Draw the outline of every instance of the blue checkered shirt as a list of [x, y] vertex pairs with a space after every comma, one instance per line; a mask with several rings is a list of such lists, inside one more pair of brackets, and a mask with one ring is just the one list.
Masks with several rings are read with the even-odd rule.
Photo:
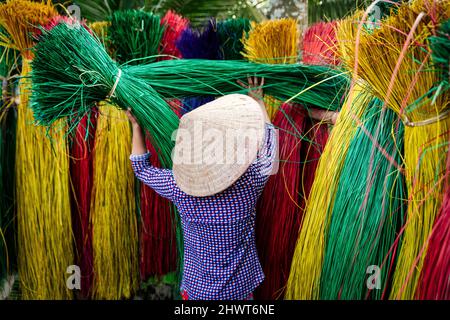
[[149, 161], [149, 153], [141, 155], [131, 155], [132, 167], [138, 179], [155, 190], [160, 195], [172, 201], [177, 207], [181, 217], [184, 239], [184, 269], [181, 290], [185, 290], [189, 298], [193, 300], [212, 300], [216, 299], [229, 300], [235, 299], [242, 300], [249, 296], [265, 278], [258, 258], [255, 241], [255, 232], [256, 204], [272, 170], [276, 152], [276, 136], [275, 129], [271, 124], [267, 124], [263, 146], [259, 152], [257, 158], [243, 175], [231, 186], [221, 193], [205, 197], [196, 197], [186, 194], [177, 187], [171, 170], [153, 167]]

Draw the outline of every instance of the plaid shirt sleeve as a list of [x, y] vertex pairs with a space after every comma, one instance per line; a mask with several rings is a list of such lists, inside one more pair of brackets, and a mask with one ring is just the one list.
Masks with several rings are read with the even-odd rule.
[[254, 162], [249, 169], [253, 184], [256, 189], [258, 195], [262, 194], [262, 191], [270, 176], [274, 170], [276, 163], [277, 159], [278, 147], [278, 138], [277, 132], [275, 128], [272, 124], [266, 124], [265, 138], [264, 143], [262, 147], [258, 152], [257, 158]]
[[173, 201], [174, 191], [177, 187], [174, 179], [172, 171], [169, 169], [165, 169], [157, 168], [151, 165], [149, 158], [150, 158], [150, 152], [140, 155], [131, 155], [130, 158], [132, 165], [133, 170], [137, 178], [145, 184], [152, 188], [154, 191], [163, 197]]

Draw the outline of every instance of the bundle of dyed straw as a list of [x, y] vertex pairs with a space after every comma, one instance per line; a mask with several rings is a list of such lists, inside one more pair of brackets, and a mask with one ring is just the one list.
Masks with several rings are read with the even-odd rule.
[[[360, 300], [369, 298], [378, 299], [385, 297], [395, 265], [397, 247], [392, 248], [403, 223], [403, 217], [406, 210], [403, 201], [405, 197], [403, 175], [401, 164], [403, 144], [403, 128], [394, 112], [388, 109], [382, 109], [382, 102], [377, 100], [366, 110], [360, 122], [358, 130], [349, 147], [339, 180], [326, 241], [321, 277], [320, 299], [329, 299]], [[376, 266], [381, 269], [375, 286], [367, 286], [367, 271], [370, 266]], [[370, 274], [374, 271], [369, 269]]]
[[10, 45], [22, 54], [22, 77], [19, 85], [20, 93], [20, 102], [17, 107], [16, 176], [15, 176], [17, 219], [18, 269], [21, 282], [22, 295], [23, 299], [65, 299], [72, 296], [66, 284], [66, 267], [73, 264], [73, 251], [69, 189], [69, 164], [64, 136], [64, 124], [59, 122], [60, 130], [48, 130], [51, 140], [46, 138], [46, 129], [31, 125], [34, 121], [32, 112], [28, 105], [30, 81], [28, 77], [30, 71], [30, 60], [33, 56], [29, 49], [34, 45], [31, 36], [38, 25], [46, 25], [51, 18], [58, 14], [49, 1], [43, 2], [35, 2], [23, 0], [12, 0], [0, 5], [0, 23], [11, 37]]
[[336, 22], [319, 22], [308, 28], [305, 33], [302, 40], [302, 60], [304, 64], [323, 65], [336, 65], [340, 63], [337, 57], [336, 34]]
[[224, 21], [220, 21], [217, 25], [217, 32], [219, 40], [220, 48], [220, 52], [222, 59], [227, 60], [243, 60], [243, 55], [242, 55], [244, 47], [242, 39], [246, 37], [251, 27], [250, 20], [243, 18], [239, 18], [237, 19], [228, 19]]
[[185, 29], [188, 27], [189, 21], [171, 10], [169, 10], [164, 16], [161, 20], [161, 24], [165, 26], [163, 36], [161, 40], [161, 53], [168, 56], [161, 57], [161, 59], [170, 59], [174, 57], [181, 57], [181, 54], [176, 45], [176, 43]]
[[[181, 54], [182, 58], [189, 59], [203, 59], [216, 60], [220, 58], [219, 45], [219, 40], [217, 32], [217, 28], [215, 19], [210, 19], [203, 28], [196, 29], [189, 27], [184, 30], [177, 41], [177, 46]], [[196, 97], [192, 97], [184, 98], [182, 102], [183, 106], [182, 109], [182, 113], [186, 113], [191, 111], [202, 105], [214, 100], [214, 96], [200, 96]]]
[[33, 101], [32, 105], [37, 123], [48, 126], [52, 125], [56, 120], [68, 116], [71, 121], [71, 131], [85, 114], [90, 112], [97, 102], [109, 97], [112, 102], [123, 108], [131, 107], [140, 124], [149, 131], [153, 144], [157, 150], [163, 165], [169, 165], [170, 151], [173, 144], [171, 137], [173, 130], [177, 128], [178, 118], [162, 98], [169, 98], [214, 94], [217, 95], [243, 91], [235, 80], [245, 81], [248, 74], [254, 74], [267, 79], [266, 90], [282, 99], [294, 97], [297, 102], [309, 102], [324, 108], [333, 109], [339, 108], [338, 101], [347, 88], [347, 79], [340, 73], [325, 67], [297, 65], [270, 65], [233, 61], [177, 60], [168, 60], [144, 65], [119, 67], [110, 58], [100, 43], [83, 28], [71, 27], [61, 23], [49, 31], [44, 31], [35, 49], [36, 57], [33, 61]]
[[92, 222], [94, 269], [93, 297], [97, 299], [116, 299], [129, 298], [138, 288], [138, 233], [134, 189], [134, 176], [129, 161], [129, 156], [131, 152], [131, 132], [128, 119], [125, 113], [104, 103], [99, 106], [99, 115], [95, 140], [94, 163], [94, 174], [92, 196], [90, 212]]
[[355, 86], [349, 94], [338, 117], [318, 164], [315, 177], [307, 203], [292, 262], [285, 298], [290, 299], [318, 299], [320, 294], [320, 278], [324, 253], [325, 243], [339, 181], [349, 146], [356, 132], [357, 124], [354, 118], [359, 119], [366, 108], [372, 104], [373, 97], [362, 86]]
[[306, 139], [303, 135], [307, 117], [306, 110], [287, 104], [283, 104], [276, 114], [273, 124], [279, 129], [279, 157], [280, 161], [277, 174], [270, 177], [258, 203], [256, 225], [256, 235], [258, 254], [266, 278], [255, 294], [258, 299], [276, 299], [282, 295], [282, 289], [287, 281], [298, 231], [302, 217], [302, 209], [300, 201], [302, 171], [301, 158], [301, 151]]
[[[261, 63], [274, 64], [292, 64], [297, 61], [298, 51], [297, 43], [298, 39], [297, 25], [295, 19], [278, 19], [280, 20], [267, 21], [257, 24], [252, 24], [252, 28], [247, 37], [243, 37], [244, 55], [249, 61]], [[278, 100], [267, 92], [270, 90], [265, 90], [264, 100], [269, 117], [273, 119], [282, 102]]]
[[[169, 272], [177, 270], [177, 266], [182, 266], [182, 242], [175, 241], [181, 237], [181, 228], [178, 224], [178, 214], [170, 203], [155, 193], [148, 186], [142, 185], [141, 190], [136, 193], [140, 196], [140, 212], [142, 220], [140, 231], [140, 241], [141, 245], [140, 256], [140, 263], [141, 277], [145, 280], [150, 276], [162, 276]], [[119, 11], [114, 14], [108, 33], [112, 47], [111, 51], [115, 52], [114, 48], [122, 48], [126, 42], [128, 47], [120, 54], [116, 54], [118, 63], [139, 64], [145, 62], [142, 58], [157, 55], [162, 32], [170, 26], [161, 24], [158, 17], [150, 14], [132, 10]], [[119, 170], [124, 169], [119, 167], [114, 170], [119, 174], [113, 178], [113, 183], [118, 189], [123, 184], [122, 177], [131, 174], [128, 170], [123, 172]], [[148, 138], [147, 145], [153, 154], [152, 161], [155, 166], [161, 166], [158, 155]], [[102, 121], [110, 122], [109, 126], [114, 127], [124, 125], [114, 118], [107, 118]], [[131, 143], [127, 134], [116, 142], [124, 145]], [[128, 248], [123, 246], [123, 241], [114, 244], [118, 250], [127, 252]], [[155, 44], [151, 46], [142, 46], [137, 39]], [[148, 26], [143, 30], [137, 28], [141, 23], [139, 19]], [[118, 215], [125, 210], [115, 205], [113, 210], [117, 210]], [[135, 257], [131, 257], [121, 262], [129, 264]], [[111, 223], [111, 233], [119, 227]], [[96, 153], [100, 154], [105, 151], [96, 147]], [[134, 232], [129, 235], [124, 233], [123, 237], [132, 238]], [[104, 132], [103, 138], [112, 132]], [[128, 194], [123, 194], [122, 197], [132, 197]], [[115, 166], [109, 163], [109, 167]], [[103, 168], [96, 168], [97, 171]], [[179, 256], [180, 260], [176, 261]]]
[[139, 64], [152, 62], [156, 60], [155, 55], [159, 53], [161, 40], [165, 29], [165, 25], [161, 23], [160, 17], [151, 13], [137, 10], [126, 10], [124, 11], [117, 11], [112, 14], [111, 21], [109, 28], [108, 33], [112, 46], [111, 50], [115, 53], [116, 62], [123, 63], [127, 62], [131, 64]]
[[350, 25], [343, 39], [353, 39], [344, 43], [349, 54], [345, 62], [349, 69], [354, 71], [354, 78], [360, 77], [370, 84], [374, 92], [385, 104], [399, 115], [405, 124], [405, 170], [409, 201], [405, 228], [398, 263], [400, 267], [396, 268], [390, 298], [395, 299], [410, 299], [414, 298], [426, 248], [426, 243], [441, 205], [443, 192], [443, 177], [446, 160], [445, 152], [447, 133], [450, 128], [449, 105], [449, 91], [441, 87], [442, 73], [436, 70], [431, 58], [431, 51], [428, 45], [428, 40], [450, 16], [450, 7], [447, 0], [428, 1], [424, 0], [415, 0], [403, 4], [393, 11], [391, 16], [381, 21], [379, 27], [371, 31], [365, 31], [364, 24], [367, 14], [357, 16], [360, 22], [357, 27]]

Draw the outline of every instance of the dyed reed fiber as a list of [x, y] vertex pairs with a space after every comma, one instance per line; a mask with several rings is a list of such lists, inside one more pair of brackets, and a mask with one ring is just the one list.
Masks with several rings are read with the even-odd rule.
[[217, 31], [217, 27], [215, 19], [211, 18], [203, 27], [198, 29], [190, 27], [186, 28], [181, 34], [176, 43], [178, 49], [184, 59], [202, 59], [215, 60], [220, 59], [219, 42]]
[[[15, 150], [16, 112], [14, 108], [13, 93], [15, 86], [11, 75], [15, 72], [16, 52], [0, 46], [0, 74], [2, 81], [2, 97], [0, 103], [0, 288], [3, 288], [4, 281], [16, 270], [16, 246], [15, 235], [16, 233], [14, 219], [15, 210], [14, 197], [14, 174]], [[0, 34], [4, 35], [3, 31], [0, 27]]]
[[299, 205], [302, 167], [301, 162], [301, 152], [304, 129], [307, 115], [305, 110], [285, 103], [276, 114], [273, 125], [279, 129], [279, 166], [277, 174], [270, 177], [258, 203], [256, 226], [256, 238], [259, 258], [265, 275], [265, 280], [257, 290], [256, 295], [257, 299], [276, 299], [281, 295], [283, 287], [287, 281], [302, 214], [301, 206]]
[[[177, 46], [183, 59], [203, 59], [216, 60], [221, 58], [219, 38], [217, 31], [217, 27], [215, 19], [210, 19], [203, 28], [197, 29], [189, 27], [184, 30], [177, 42]], [[210, 96], [197, 96], [183, 99], [182, 102], [183, 106], [182, 109], [182, 113], [187, 113], [208, 102], [214, 100], [214, 97]]]
[[286, 299], [319, 299], [320, 278], [325, 244], [328, 227], [330, 221], [339, 180], [351, 140], [356, 133], [356, 124], [353, 117], [360, 118], [364, 110], [373, 104], [372, 97], [358, 84], [349, 94], [338, 117], [318, 164], [313, 184], [307, 201], [302, 223], [293, 258], [285, 296]]
[[[403, 218], [406, 210], [405, 189], [401, 167], [395, 167], [402, 161], [403, 137], [403, 125], [398, 123], [398, 117], [392, 110], [380, 108], [384, 103], [379, 100], [364, 113], [359, 127], [349, 146], [339, 180], [325, 246], [324, 259], [320, 280], [320, 299], [362, 300], [367, 298], [380, 299], [386, 292], [395, 264], [397, 249], [394, 245], [400, 229], [403, 224]], [[380, 267], [379, 282], [380, 286], [375, 290], [368, 289], [367, 280], [367, 268], [372, 265]]]
[[[248, 37], [243, 37], [244, 55], [249, 61], [272, 64], [291, 64], [296, 62], [298, 54], [297, 43], [299, 37], [297, 29], [297, 25], [295, 19], [279, 19], [281, 20], [267, 21], [257, 24], [253, 24], [251, 29], [248, 34]], [[276, 99], [272, 96], [266, 94], [264, 100], [269, 117], [273, 119], [278, 109], [282, 102]]]
[[13, 42], [11, 44], [13, 48], [21, 52], [24, 57], [29, 59], [32, 55], [30, 49], [33, 45], [33, 39], [29, 36], [37, 30], [36, 26], [48, 24], [49, 19], [57, 15], [57, 11], [52, 5], [50, 0], [44, 1], [14, 0], [8, 0], [0, 5], [0, 23], [10, 36]]
[[440, 211], [432, 230], [428, 244], [427, 254], [425, 258], [417, 292], [417, 299], [436, 300], [450, 300], [450, 211], [450, 154], [447, 159], [446, 185], [444, 197]]
[[[346, 63], [349, 69], [356, 71], [358, 76], [368, 82], [377, 96], [382, 100], [406, 122], [417, 122], [441, 116], [449, 107], [448, 91], [439, 90], [442, 72], [436, 70], [431, 61], [431, 53], [427, 44], [428, 38], [435, 33], [440, 23], [446, 21], [450, 15], [450, 7], [447, 1], [436, 1], [416, 0], [401, 5], [391, 16], [381, 21], [380, 26], [372, 31], [357, 30], [351, 25], [343, 29], [344, 39], [355, 39], [357, 45], [348, 40], [345, 44], [349, 54]], [[426, 248], [422, 249], [430, 233], [441, 204], [443, 191], [443, 175], [445, 168], [446, 155], [444, 151], [446, 144], [447, 133], [450, 127], [450, 116], [430, 124], [414, 127], [408, 124], [405, 129], [405, 159], [406, 181], [409, 199], [406, 224], [398, 264], [402, 268], [396, 268], [390, 298], [395, 299], [413, 299], [421, 270]], [[419, 260], [415, 258], [420, 254]]]
[[[166, 201], [147, 187], [143, 185], [138, 187], [137, 196], [139, 196], [142, 223], [140, 227], [140, 238], [141, 247], [139, 260], [140, 264], [141, 277], [144, 281], [147, 277], [156, 275], [161, 276], [168, 272], [175, 271], [177, 267], [182, 265], [183, 249], [182, 240], [177, 244], [177, 239], [181, 239], [181, 227], [179, 223], [177, 213], [168, 201]], [[120, 11], [113, 14], [111, 25], [107, 32], [112, 45], [111, 51], [116, 52], [117, 62], [122, 63], [139, 64], [154, 61], [154, 58], [148, 59], [143, 58], [156, 55], [160, 47], [160, 43], [165, 27], [157, 16], [148, 13], [136, 11]], [[152, 145], [151, 141], [147, 138], [147, 144], [153, 151], [153, 160], [159, 165], [168, 166], [169, 162], [161, 164], [158, 158], [160, 151], [156, 152]], [[122, 184], [121, 177], [117, 176], [113, 181], [114, 184]], [[112, 121], [111, 126], [121, 125]], [[106, 132], [105, 134], [115, 134], [113, 129], [110, 133]], [[179, 252], [175, 251], [179, 247]]]
[[[140, 237], [140, 263], [141, 279], [147, 279], [153, 276], [162, 276], [177, 270], [177, 248], [176, 225], [171, 218], [174, 213], [174, 209], [170, 202], [157, 194], [148, 186], [142, 184], [141, 191], [140, 203], [142, 223]], [[152, 155], [150, 159], [152, 165], [156, 167], [160, 167], [160, 163], [155, 155], [156, 151], [147, 139], [147, 148]]]
[[185, 29], [189, 26], [189, 21], [185, 18], [171, 10], [168, 10], [167, 12], [161, 20], [161, 24], [165, 26], [164, 32], [161, 41], [161, 54], [170, 55], [159, 57], [163, 60], [168, 59], [172, 59], [172, 57], [181, 57], [181, 53], [178, 49], [176, 43]]
[[162, 61], [156, 63], [129, 67], [127, 71], [150, 82], [158, 93], [167, 98], [178, 98], [202, 95], [222, 95], [245, 91], [235, 80], [246, 82], [248, 75], [254, 75], [265, 78], [264, 92], [282, 101], [290, 99], [292, 101], [331, 110], [338, 110], [342, 104], [341, 97], [346, 94], [348, 84], [346, 76], [342, 73], [325, 66], [308, 66], [300, 64], [263, 64], [240, 61], [209, 60], [193, 59], [182, 59], [178, 60]]
[[[111, 49], [115, 54], [115, 59], [120, 63], [140, 64], [152, 62], [156, 60], [156, 56], [160, 50], [160, 44], [165, 27], [161, 22], [160, 17], [149, 12], [134, 10], [125, 10], [123, 11], [117, 11], [112, 14], [111, 23], [107, 32], [111, 43]], [[138, 61], [134, 60], [138, 57]]]
[[220, 52], [222, 59], [227, 60], [242, 60], [243, 58], [242, 53], [244, 48], [242, 40], [248, 33], [251, 27], [250, 20], [245, 18], [238, 18], [234, 19], [228, 19], [217, 23], [217, 32], [219, 40], [220, 48]]
[[111, 21], [98, 21], [90, 24], [89, 27], [92, 31], [98, 38], [99, 41], [103, 46], [110, 54], [110, 55], [114, 55], [112, 50], [110, 49], [112, 48], [111, 41], [107, 34], [109, 28], [111, 24]]
[[302, 59], [303, 63], [313, 65], [337, 65], [340, 63], [337, 55], [336, 22], [318, 22], [308, 28], [304, 34], [302, 41]]
[[[347, 78], [341, 73], [322, 66], [253, 64], [241, 61], [182, 60], [167, 60], [143, 65], [122, 67], [122, 73], [110, 101], [124, 108], [131, 107], [143, 128], [147, 129], [151, 136], [153, 145], [158, 149], [161, 162], [165, 166], [170, 165], [170, 152], [173, 145], [171, 134], [178, 124], [178, 118], [163, 99], [178, 98], [174, 95], [189, 96], [207, 95], [219, 93], [243, 92], [243, 88], [236, 83], [238, 79], [245, 81], [250, 73], [267, 79], [266, 92], [282, 99], [287, 98], [329, 109], [337, 109], [340, 105], [339, 99], [347, 90]], [[80, 119], [92, 110], [97, 102], [102, 100], [111, 92], [119, 73], [117, 64], [113, 62], [97, 39], [89, 34], [84, 28], [71, 26], [61, 23], [49, 31], [45, 31], [35, 47], [36, 56], [33, 62], [34, 69], [32, 74], [33, 86], [32, 105], [36, 121], [40, 125], [51, 126], [54, 121], [63, 117], [69, 117], [70, 123], [69, 132], [73, 131]]]
[[[90, 35], [88, 31], [81, 27], [69, 26], [62, 23], [49, 30], [44, 32], [36, 46], [36, 56], [32, 63], [35, 68], [32, 73], [33, 83], [33, 105], [36, 121], [40, 124], [51, 125], [55, 119], [64, 116], [69, 116], [71, 126], [68, 131], [73, 130], [84, 115], [89, 114], [98, 102], [104, 100], [110, 93], [119, 75], [118, 65], [108, 55], [98, 39]], [[124, 70], [118, 82], [111, 100], [126, 108], [131, 107], [141, 125], [150, 132], [154, 143], [160, 151], [160, 159], [164, 165], [170, 165], [170, 152], [172, 148], [171, 134], [178, 124], [178, 118], [163, 99], [159, 96], [149, 84], [143, 80], [135, 77]]]
[[441, 81], [447, 86], [443, 87], [448, 90], [449, 84], [450, 86], [448, 73], [450, 68], [450, 19], [441, 24], [436, 33], [437, 34], [430, 37], [429, 36], [429, 40], [433, 63], [437, 66], [438, 69], [442, 70], [442, 77]]
[[95, 132], [96, 118], [90, 119], [86, 115], [78, 125], [71, 147], [70, 172], [72, 188], [72, 222], [76, 246], [76, 256], [77, 264], [80, 268], [82, 277], [81, 284], [81, 293], [83, 297], [88, 297], [92, 286], [93, 276], [94, 272], [93, 267], [92, 230], [90, 215], [91, 196], [93, 180], [93, 152]]
[[[28, 104], [29, 92], [27, 91], [29, 78], [23, 78], [20, 84], [20, 103], [17, 107], [16, 159], [15, 178], [16, 193], [18, 260], [18, 269], [23, 299], [69, 299], [73, 296], [66, 284], [67, 274], [65, 269], [74, 263], [69, 188], [69, 167], [68, 152], [64, 137], [64, 125], [62, 120], [57, 123], [60, 130], [50, 130], [32, 125], [34, 118]], [[26, 76], [29, 72], [29, 60], [22, 59], [22, 75]]]
[[94, 177], [90, 211], [93, 237], [94, 279], [92, 296], [96, 299], [114, 299], [129, 298], [138, 287], [139, 273], [138, 233], [134, 189], [134, 175], [130, 166], [129, 157], [131, 150], [131, 132], [128, 120], [124, 112], [102, 103], [99, 107], [99, 116], [97, 120], [97, 129], [95, 137], [94, 164]]
[[17, 225], [18, 267], [23, 299], [66, 299], [72, 296], [66, 285], [66, 268], [73, 263], [73, 255], [69, 190], [69, 164], [64, 136], [64, 120], [58, 121], [60, 130], [48, 130], [51, 139], [47, 139], [45, 129], [33, 126], [33, 115], [28, 103], [30, 93], [28, 89], [30, 85], [28, 75], [30, 71], [30, 63], [28, 59], [33, 57], [29, 48], [34, 44], [30, 36], [36, 29], [36, 25], [45, 25], [51, 17], [56, 16], [56, 11], [50, 2], [37, 2], [18, 0], [12, 0], [0, 5], [0, 22], [11, 37], [11, 47], [18, 50], [22, 55], [22, 79], [19, 86], [20, 92], [20, 102], [17, 108], [16, 154], [15, 183]]
[[[6, 110], [1, 110], [0, 127], [0, 288], [3, 288], [3, 281], [16, 270], [16, 251], [15, 238], [16, 230], [14, 220], [15, 209], [14, 198], [14, 171], [15, 149], [15, 137], [16, 115], [14, 109], [10, 108]], [[5, 108], [4, 104], [1, 108]]]
[[267, 21], [257, 24], [253, 23], [251, 29], [248, 34], [248, 37], [243, 39], [244, 51], [244, 57], [251, 61], [272, 64], [278, 64], [295, 63], [297, 60], [297, 44], [299, 35], [298, 34], [296, 20], [289, 18], [283, 19]]

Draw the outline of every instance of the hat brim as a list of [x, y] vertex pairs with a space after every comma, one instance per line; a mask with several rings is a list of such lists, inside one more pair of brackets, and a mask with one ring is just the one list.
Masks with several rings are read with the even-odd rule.
[[224, 191], [236, 182], [247, 170], [255, 160], [264, 138], [265, 118], [261, 106], [252, 98], [246, 95], [238, 94], [231, 94], [217, 99], [202, 106], [186, 114], [181, 118], [179, 129], [177, 130], [176, 143], [173, 154], [173, 173], [177, 186], [184, 192], [190, 195], [200, 197], [210, 196]]

